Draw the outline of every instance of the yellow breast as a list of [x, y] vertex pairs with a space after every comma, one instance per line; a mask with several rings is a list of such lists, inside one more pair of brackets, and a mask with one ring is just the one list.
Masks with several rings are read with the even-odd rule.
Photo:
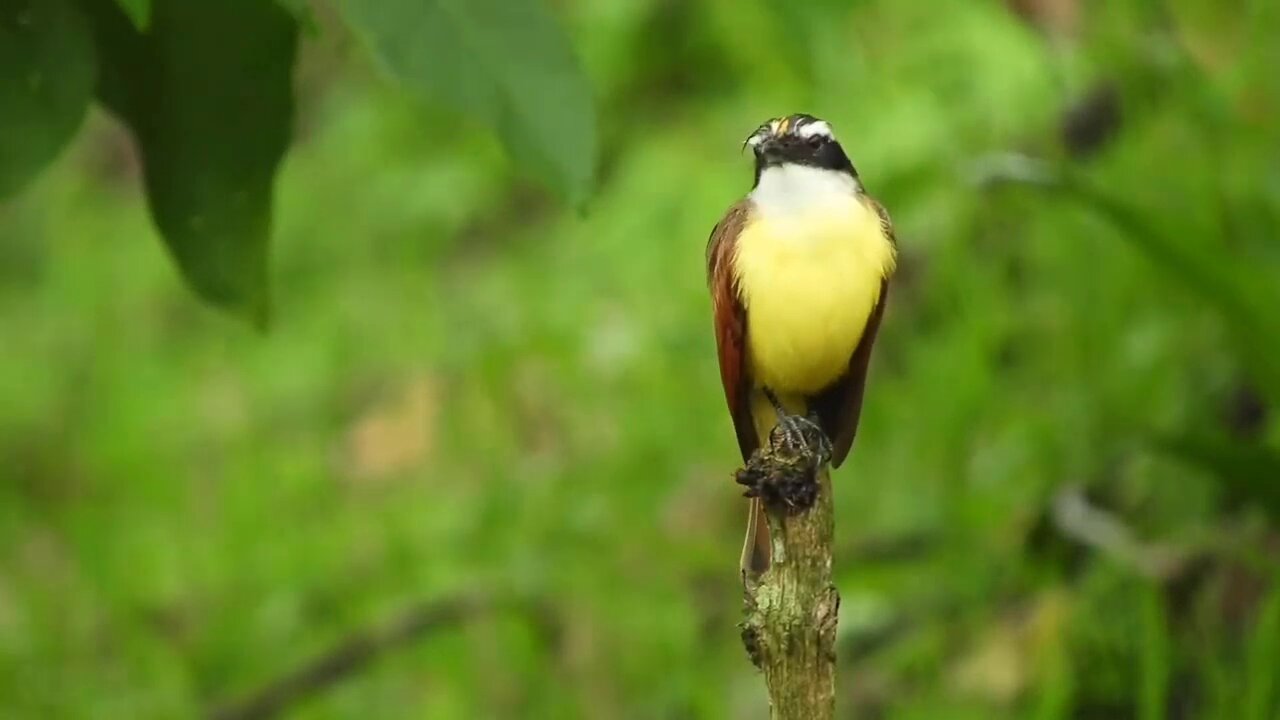
[[765, 385], [781, 393], [814, 393], [828, 386], [844, 373], [880, 294], [881, 281], [891, 273], [894, 265], [894, 248], [882, 230], [878, 215], [852, 195], [845, 200], [789, 213], [755, 215], [738, 237], [735, 260], [739, 291], [747, 313], [748, 362], [757, 385]]

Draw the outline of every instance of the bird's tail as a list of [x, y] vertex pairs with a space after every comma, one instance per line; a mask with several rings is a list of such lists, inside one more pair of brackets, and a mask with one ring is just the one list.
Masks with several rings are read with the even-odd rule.
[[770, 560], [770, 543], [768, 526], [761, 499], [757, 497], [751, 499], [747, 524], [747, 528], [740, 563], [742, 571], [753, 575], [762, 573], [769, 568]]
[[[761, 499], [753, 497], [750, 507], [746, 534], [740, 563], [742, 571], [755, 574], [762, 573], [769, 567], [771, 559], [769, 531]], [[752, 393], [752, 419], [760, 445], [767, 446], [771, 441], [772, 431], [778, 422], [778, 412], [764, 393], [757, 390]], [[788, 413], [804, 416], [808, 410], [806, 399], [802, 395], [779, 393], [776, 397]]]

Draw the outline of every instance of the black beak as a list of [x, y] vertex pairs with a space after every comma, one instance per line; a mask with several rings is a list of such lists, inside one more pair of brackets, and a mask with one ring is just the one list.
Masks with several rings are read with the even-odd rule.
[[776, 136], [765, 139], [760, 145], [759, 152], [762, 158], [769, 162], [778, 162], [784, 159], [788, 154], [788, 150], [793, 144], [791, 136]]

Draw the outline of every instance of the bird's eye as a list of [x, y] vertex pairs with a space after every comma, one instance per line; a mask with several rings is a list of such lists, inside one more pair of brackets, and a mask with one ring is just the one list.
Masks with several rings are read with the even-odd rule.
[[810, 147], [814, 149], [820, 148], [823, 144], [825, 139], [820, 135], [816, 135], [809, 137], [807, 142]]

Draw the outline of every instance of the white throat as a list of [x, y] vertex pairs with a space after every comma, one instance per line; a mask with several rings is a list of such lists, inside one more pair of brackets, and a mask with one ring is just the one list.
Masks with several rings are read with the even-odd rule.
[[858, 181], [847, 173], [841, 171], [796, 164], [785, 164], [764, 169], [757, 185], [749, 195], [758, 212], [764, 215], [793, 214], [810, 211], [818, 207], [846, 203], [855, 198], [859, 189]]

